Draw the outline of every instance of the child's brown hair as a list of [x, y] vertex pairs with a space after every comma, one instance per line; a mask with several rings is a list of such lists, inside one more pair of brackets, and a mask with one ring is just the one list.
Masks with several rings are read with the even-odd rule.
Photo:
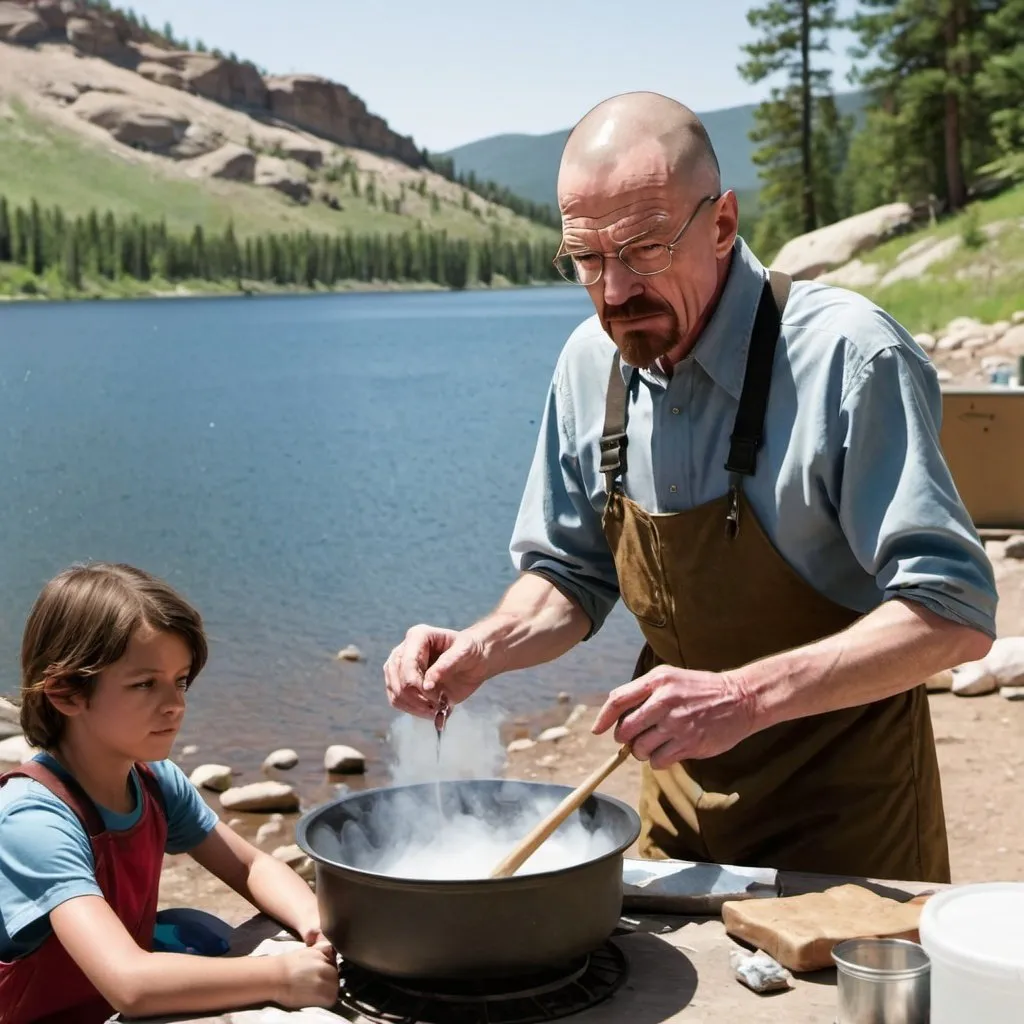
[[44, 750], [54, 750], [62, 737], [66, 719], [51, 702], [45, 690], [48, 680], [59, 680], [63, 687], [90, 697], [98, 674], [121, 658], [133, 633], [141, 627], [175, 633], [182, 638], [191, 651], [190, 684], [206, 663], [208, 647], [200, 614], [165, 582], [137, 568], [123, 564], [100, 562], [69, 567], [47, 583], [35, 602], [25, 628], [22, 645], [21, 728], [29, 744]]

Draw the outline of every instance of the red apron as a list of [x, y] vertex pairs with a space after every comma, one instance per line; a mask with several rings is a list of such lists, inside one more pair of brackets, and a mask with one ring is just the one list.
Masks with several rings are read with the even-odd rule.
[[[147, 765], [140, 763], [135, 766], [141, 781], [142, 809], [138, 822], [128, 831], [108, 832], [95, 805], [75, 781], [62, 778], [38, 761], [31, 761], [0, 777], [1, 786], [11, 777], [24, 776], [39, 782], [68, 805], [76, 814], [89, 836], [95, 864], [95, 878], [104, 897], [141, 949], [151, 950], [157, 909], [159, 882], [167, 836], [167, 822], [158, 782]], [[0, 962], [0, 1024], [101, 1024], [115, 1012], [71, 958], [52, 932], [40, 948], [22, 959], [10, 963]]]

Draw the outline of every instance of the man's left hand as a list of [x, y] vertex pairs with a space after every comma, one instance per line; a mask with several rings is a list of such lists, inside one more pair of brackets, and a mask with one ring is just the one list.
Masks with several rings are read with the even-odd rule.
[[661, 770], [686, 759], [711, 757], [726, 751], [757, 730], [752, 701], [737, 677], [731, 674], [695, 671], [662, 665], [611, 692], [592, 727], [594, 734], [602, 734], [615, 724], [614, 738], [619, 744], [629, 743], [636, 759], [649, 761], [653, 769]]

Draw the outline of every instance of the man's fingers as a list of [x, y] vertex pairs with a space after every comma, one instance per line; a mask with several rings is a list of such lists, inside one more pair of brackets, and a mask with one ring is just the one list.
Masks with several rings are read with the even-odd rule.
[[423, 690], [427, 693], [432, 693], [438, 690], [444, 690], [446, 678], [452, 673], [458, 671], [460, 664], [465, 658], [469, 650], [468, 645], [461, 641], [456, 641], [430, 666], [423, 676]]
[[408, 632], [406, 639], [398, 650], [396, 669], [399, 683], [404, 687], [421, 688], [424, 670], [428, 665], [430, 649], [430, 630], [426, 627], [415, 627]]
[[[651, 693], [651, 686], [645, 677], [641, 677], [613, 690], [600, 710], [591, 729], [593, 733], [599, 735], [605, 732], [625, 714], [642, 704]], [[629, 742], [626, 738], [620, 738], [620, 731], [617, 730], [615, 736], [619, 742]]]

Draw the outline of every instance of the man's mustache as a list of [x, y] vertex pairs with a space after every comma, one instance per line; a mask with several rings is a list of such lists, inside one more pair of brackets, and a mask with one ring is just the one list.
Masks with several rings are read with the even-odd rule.
[[655, 304], [641, 297], [635, 297], [620, 305], [605, 305], [605, 318], [609, 320], [618, 319], [631, 319], [670, 312], [667, 307], [661, 304]]

